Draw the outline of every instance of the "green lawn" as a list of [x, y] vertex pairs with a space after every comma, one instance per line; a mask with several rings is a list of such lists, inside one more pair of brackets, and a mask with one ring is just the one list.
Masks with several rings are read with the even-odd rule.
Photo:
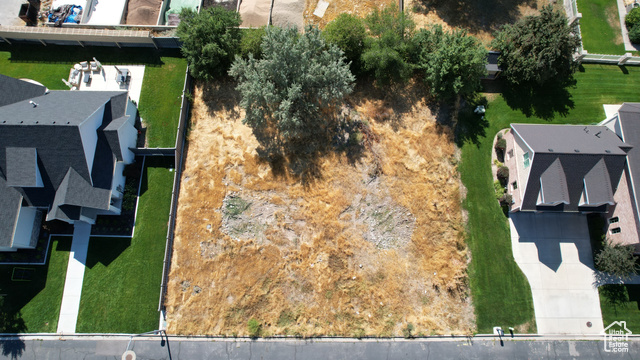
[[146, 134], [149, 147], [174, 147], [175, 145], [178, 122], [180, 113], [181, 97], [185, 79], [185, 75], [187, 64], [186, 60], [182, 58], [163, 58], [164, 65], [161, 67], [150, 67], [145, 70], [145, 81], [155, 85], [151, 86], [145, 86], [142, 90], [139, 109], [141, 118], [145, 121], [146, 124], [151, 124]]
[[161, 158], [147, 158], [142, 180], [142, 185], [134, 238], [91, 238], [90, 243], [77, 326], [77, 332], [122, 333], [140, 333], [157, 329], [159, 320], [158, 305], [168, 218], [174, 173], [168, 169], [173, 163], [173, 157], [168, 161]]
[[[52, 333], [56, 332], [70, 250], [71, 237], [52, 237], [48, 254], [48, 262], [44, 265], [0, 265], [0, 294], [8, 294], [4, 299], [4, 310], [11, 316], [13, 321], [7, 321], [0, 325], [0, 332], [47, 332]], [[14, 268], [33, 269], [32, 281], [12, 281], [12, 275]]]
[[584, 15], [580, 21], [580, 27], [582, 35], [583, 46], [589, 53], [598, 54], [608, 54], [621, 55], [626, 54], [622, 40], [617, 4], [616, 0], [577, 0], [578, 10]]
[[64, 90], [68, 89], [60, 79], [67, 79], [72, 65], [83, 60], [91, 60], [94, 56], [105, 65], [118, 64], [142, 64], [146, 66], [139, 108], [140, 113], [147, 127], [148, 143], [150, 147], [173, 147], [175, 144], [180, 104], [187, 64], [178, 51], [158, 50], [143, 48], [79, 47], [50, 45], [46, 47], [42, 46], [0, 44], [0, 73], [17, 78], [29, 78], [40, 82], [52, 90]]
[[460, 125], [463, 131], [458, 137], [462, 152], [462, 159], [459, 167], [463, 183], [469, 191], [464, 204], [469, 213], [468, 230], [468, 244], [472, 253], [469, 271], [471, 290], [476, 312], [478, 332], [483, 333], [491, 332], [493, 326], [515, 326], [525, 324], [533, 331], [534, 315], [530, 288], [526, 279], [513, 259], [508, 224], [495, 198], [490, 169], [490, 159], [493, 137], [500, 129], [507, 128], [510, 123], [562, 123], [585, 124], [595, 123], [605, 119], [602, 104], [620, 103], [624, 101], [640, 101], [640, 68], [599, 65], [584, 65], [576, 75], [576, 85], [567, 89], [548, 89], [536, 94], [519, 94], [507, 91], [487, 105], [486, 121], [481, 121], [474, 113], [461, 114]]
[[620, 289], [628, 299], [628, 301], [621, 305], [615, 306], [611, 304], [603, 294], [603, 287], [599, 287], [601, 309], [603, 318], [604, 326], [606, 327], [614, 321], [626, 321], [628, 329], [632, 331], [635, 334], [640, 333], [640, 285], [619, 285]]

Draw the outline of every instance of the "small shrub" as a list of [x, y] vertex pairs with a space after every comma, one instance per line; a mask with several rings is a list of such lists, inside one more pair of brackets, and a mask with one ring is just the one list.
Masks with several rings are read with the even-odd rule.
[[343, 13], [327, 24], [323, 32], [328, 43], [337, 45], [342, 50], [347, 61], [351, 63], [351, 70], [356, 73], [360, 71], [361, 65], [361, 56], [365, 48], [366, 32], [366, 27], [362, 18], [347, 13]]
[[496, 140], [495, 149], [497, 151], [504, 152], [506, 148], [506, 139], [499, 137], [497, 141]]
[[634, 246], [625, 246], [618, 244], [613, 244], [609, 241], [605, 241], [603, 249], [596, 255], [595, 262], [596, 268], [611, 275], [626, 279], [633, 275], [637, 275], [636, 259], [634, 255]]
[[256, 338], [260, 336], [262, 331], [262, 325], [255, 318], [251, 318], [248, 322], [248, 328], [249, 336], [252, 338]]
[[496, 199], [499, 200], [502, 198], [505, 193], [505, 189], [503, 185], [501, 184], [499, 180], [495, 180], [497, 181], [494, 181], [494, 187]]
[[633, 8], [625, 17], [625, 24], [628, 30], [632, 30], [639, 22], [640, 24], [640, 8]]
[[354, 338], [361, 339], [365, 336], [365, 330], [363, 328], [359, 328], [355, 330], [353, 334]]
[[640, 25], [636, 25], [628, 33], [630, 41], [635, 44], [640, 44]]
[[501, 207], [502, 206], [510, 206], [512, 203], [512, 196], [509, 194], [505, 194], [499, 199]]
[[508, 182], [509, 176], [509, 171], [508, 167], [504, 166], [502, 166], [498, 168], [497, 173], [497, 177], [501, 184], [505, 187]]
[[254, 58], [258, 59], [262, 58], [262, 40], [266, 32], [265, 27], [259, 27], [261, 28], [243, 29], [242, 32], [242, 37], [240, 42], [239, 53], [240, 56], [245, 59], [248, 59], [249, 54], [253, 54]]
[[412, 323], [408, 323], [405, 328], [402, 329], [404, 338], [409, 339], [414, 338], [413, 332], [414, 330], [414, 326]]
[[241, 214], [250, 207], [251, 203], [248, 202], [241, 198], [237, 196], [230, 196], [225, 202], [224, 215], [228, 218], [235, 218]]

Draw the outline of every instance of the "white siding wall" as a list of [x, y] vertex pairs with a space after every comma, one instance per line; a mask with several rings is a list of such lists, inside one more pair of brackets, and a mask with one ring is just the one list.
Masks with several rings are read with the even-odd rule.
[[88, 118], [80, 124], [79, 128], [84, 150], [85, 157], [90, 174], [91, 172], [98, 138], [97, 133], [97, 129], [101, 126], [104, 114], [104, 104]]
[[36, 208], [28, 207], [21, 207], [18, 218], [14, 234], [13, 243], [13, 248], [29, 248], [32, 233], [37, 210]]
[[124, 163], [127, 164], [132, 163], [134, 159], [134, 154], [128, 149], [136, 146], [137, 135], [137, 131], [134, 126], [136, 117], [137, 109], [134, 103], [129, 99], [127, 104], [127, 108], [126, 113], [129, 117], [126, 123], [118, 129], [118, 134], [119, 142]]
[[[527, 184], [529, 175], [533, 161], [534, 153], [526, 144], [515, 131], [513, 131], [515, 143], [514, 150], [515, 148], [515, 154], [514, 154], [517, 166], [518, 180], [518, 190], [520, 193], [522, 199], [526, 188]], [[529, 165], [526, 169], [524, 166], [524, 161], [523, 157], [525, 152], [529, 152]]]

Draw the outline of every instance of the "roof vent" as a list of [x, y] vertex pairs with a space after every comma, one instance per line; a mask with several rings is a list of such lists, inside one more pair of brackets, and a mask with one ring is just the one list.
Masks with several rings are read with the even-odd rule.
[[31, 100], [28, 102], [32, 105], [33, 105], [34, 108], [38, 106], [38, 104]]
[[68, 122], [67, 120], [67, 124], [70, 124], [69, 120]]
[[611, 150], [606, 149], [605, 152], [607, 153], [611, 153]]
[[548, 148], [549, 153], [550, 152], [551, 152], [555, 151], [551, 148]]
[[581, 151], [578, 149], [574, 149], [574, 152], [578, 153]]

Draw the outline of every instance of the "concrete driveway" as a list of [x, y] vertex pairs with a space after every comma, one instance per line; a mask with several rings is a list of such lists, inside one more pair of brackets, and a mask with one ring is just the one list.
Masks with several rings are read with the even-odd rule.
[[604, 329], [597, 288], [594, 287], [594, 269], [586, 216], [579, 214], [553, 213], [529, 213], [521, 212], [510, 215], [511, 238], [514, 258], [528, 279], [532, 290], [538, 334], [599, 334]]

